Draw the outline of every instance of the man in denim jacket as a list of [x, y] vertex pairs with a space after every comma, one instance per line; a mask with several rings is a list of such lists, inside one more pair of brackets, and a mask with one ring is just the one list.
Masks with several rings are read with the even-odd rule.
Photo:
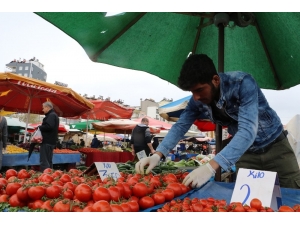
[[145, 173], [148, 173], [157, 165], [161, 158], [166, 156], [169, 152], [173, 148], [189, 129], [196, 119], [202, 119], [206, 118], [220, 125], [228, 127], [228, 131], [233, 137], [230, 143], [226, 146], [208, 163], [194, 170], [184, 179], [183, 183], [187, 186], [191, 184], [192, 187], [200, 187], [215, 175], [215, 170], [221, 167], [225, 170], [229, 170], [231, 166], [236, 165], [237, 169], [242, 168], [271, 171], [277, 171], [281, 187], [300, 189], [300, 173], [298, 164], [294, 153], [284, 133], [283, 126], [277, 114], [269, 105], [264, 95], [251, 75], [244, 72], [239, 71], [223, 73], [218, 74], [212, 60], [207, 56], [203, 54], [191, 55], [187, 60], [182, 67], [180, 75], [178, 79], [178, 84], [181, 89], [187, 91], [191, 91], [193, 95], [184, 111], [181, 115], [179, 120], [173, 126], [156, 150], [156, 152], [153, 156], [143, 159], [136, 164], [136, 173], [143, 173], [145, 165], [149, 165]]

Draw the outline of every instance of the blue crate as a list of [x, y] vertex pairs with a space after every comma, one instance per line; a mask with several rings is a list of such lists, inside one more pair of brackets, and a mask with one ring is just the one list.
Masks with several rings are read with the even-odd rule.
[[171, 160], [174, 161], [175, 159], [175, 155], [173, 154], [168, 154], [167, 157], [171, 157]]

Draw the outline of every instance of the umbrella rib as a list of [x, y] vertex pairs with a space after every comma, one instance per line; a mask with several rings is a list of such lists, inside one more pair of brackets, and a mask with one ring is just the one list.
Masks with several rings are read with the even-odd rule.
[[282, 86], [278, 76], [275, 69], [274, 64], [271, 58], [265, 42], [263, 37], [259, 26], [256, 20], [254, 23], [260, 39], [267, 58], [271, 68], [271, 70], [274, 76], [274, 78], [277, 84], [277, 90], [281, 90], [282, 88]]
[[198, 45], [199, 40], [201, 31], [201, 26], [203, 23], [204, 19], [205, 18], [201, 17], [199, 26], [198, 27], [196, 36], [193, 47], [192, 52], [192, 54], [195, 54], [196, 49]]
[[129, 29], [146, 14], [146, 12], [142, 12], [144, 13], [141, 13], [134, 19], [128, 24], [113, 38], [102, 48], [98, 51], [92, 56], [90, 58], [92, 61], [97, 62], [97, 59], [100, 54], [106, 49], [115, 41], [121, 36]]

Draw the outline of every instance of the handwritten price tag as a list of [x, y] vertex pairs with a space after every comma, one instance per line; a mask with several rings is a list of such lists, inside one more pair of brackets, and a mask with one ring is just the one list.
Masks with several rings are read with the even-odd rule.
[[136, 153], [137, 156], [140, 161], [142, 158], [146, 158], [147, 156], [144, 150], [141, 151]]
[[278, 210], [278, 209], [282, 204], [281, 192], [280, 189], [278, 176], [276, 172], [265, 171], [246, 169], [240, 168], [238, 172], [237, 178], [233, 192], [231, 202], [240, 202], [244, 204], [250, 205], [250, 201], [254, 198], [260, 199], [264, 207], [270, 207], [274, 210]]
[[100, 177], [102, 180], [108, 177], [110, 177], [116, 180], [121, 176], [117, 167], [115, 163], [113, 162], [95, 162], [95, 164], [97, 168], [98, 174], [99, 172]]

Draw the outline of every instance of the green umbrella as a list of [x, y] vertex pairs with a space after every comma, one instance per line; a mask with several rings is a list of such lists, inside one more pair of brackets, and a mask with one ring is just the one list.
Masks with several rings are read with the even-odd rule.
[[87, 125], [89, 130], [93, 129], [93, 127], [92, 123], [96, 122], [100, 122], [100, 120], [90, 120], [88, 121], [80, 122], [72, 124], [69, 124], [69, 125], [71, 129], [85, 130], [87, 129]]
[[[78, 13], [70, 12], [65, 13], [55, 12], [39, 12], [38, 15], [60, 29], [79, 43], [84, 49], [91, 60], [120, 67], [148, 72], [176, 85], [179, 72], [184, 61], [190, 53], [206, 53], [218, 64], [218, 72], [240, 70], [252, 74], [261, 88], [278, 90], [292, 87], [300, 83], [300, 66], [299, 59], [300, 45], [299, 41], [300, 31], [300, 13], [286, 12], [273, 12], [241, 13], [237, 12], [229, 13], [214, 13], [192, 12], [179, 13], [161, 12], [136, 13], [132, 12], [106, 17], [106, 13], [100, 12], [87, 13], [83, 12]], [[216, 126], [216, 151], [220, 152], [222, 137], [221, 126]], [[220, 169], [215, 177], [220, 180]]]
[[[19, 133], [22, 129], [26, 128], [26, 123], [21, 121], [17, 118], [5, 117], [7, 121], [7, 125], [8, 133], [10, 134], [15, 133]], [[32, 127], [28, 126], [28, 129], [35, 129]]]

